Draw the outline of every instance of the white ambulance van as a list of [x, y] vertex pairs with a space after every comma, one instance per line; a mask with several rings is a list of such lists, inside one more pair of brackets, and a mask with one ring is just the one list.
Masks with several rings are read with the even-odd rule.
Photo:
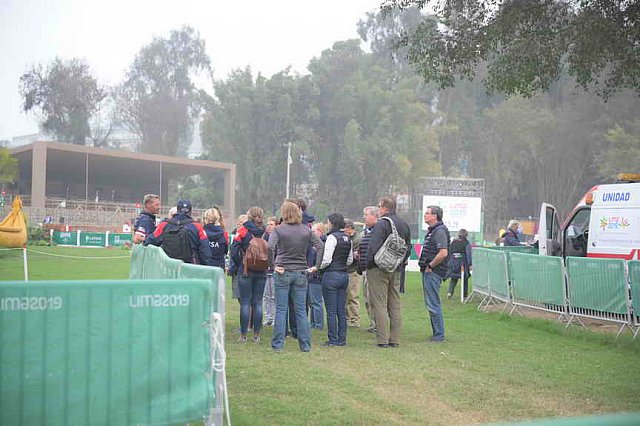
[[620, 174], [617, 179], [628, 183], [603, 184], [593, 187], [585, 194], [564, 222], [560, 225], [556, 208], [550, 204], [542, 203], [538, 233], [539, 254], [544, 255], [581, 256], [607, 258], [640, 259], [640, 175]]

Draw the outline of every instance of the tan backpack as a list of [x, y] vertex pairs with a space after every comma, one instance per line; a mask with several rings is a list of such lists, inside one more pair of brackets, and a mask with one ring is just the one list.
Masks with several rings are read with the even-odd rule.
[[268, 270], [268, 243], [263, 238], [252, 236], [243, 258], [244, 275], [247, 276], [249, 271], [264, 272]]

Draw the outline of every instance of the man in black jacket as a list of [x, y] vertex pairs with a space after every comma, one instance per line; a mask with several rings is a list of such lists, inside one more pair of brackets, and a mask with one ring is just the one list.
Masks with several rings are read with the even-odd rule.
[[396, 202], [392, 197], [384, 197], [379, 199], [378, 205], [380, 218], [373, 228], [367, 251], [366, 270], [367, 279], [369, 287], [371, 307], [373, 312], [377, 329], [376, 335], [378, 347], [397, 347], [399, 343], [399, 338], [402, 322], [400, 300], [400, 271], [404, 268], [410, 253], [408, 249], [405, 259], [395, 272], [386, 272], [377, 266], [374, 259], [376, 254], [392, 232], [392, 227], [389, 220], [393, 221], [399, 235], [406, 242], [407, 246], [411, 247], [410, 230], [407, 224], [395, 214]]
[[422, 248], [419, 261], [419, 265], [423, 280], [423, 292], [426, 306], [429, 312], [433, 335], [427, 340], [431, 343], [440, 343], [445, 341], [444, 324], [441, 302], [439, 295], [441, 281], [447, 277], [450, 234], [443, 222], [443, 210], [438, 206], [427, 206], [424, 215], [424, 221], [429, 227]]

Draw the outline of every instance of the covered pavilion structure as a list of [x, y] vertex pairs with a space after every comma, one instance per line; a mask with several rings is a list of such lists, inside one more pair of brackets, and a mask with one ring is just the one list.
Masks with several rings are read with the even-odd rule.
[[[10, 149], [10, 155], [19, 161], [19, 178], [14, 192], [23, 195], [25, 206], [45, 211], [64, 203], [67, 209], [76, 204], [86, 210], [100, 208], [108, 211], [107, 205], [134, 206], [142, 202], [143, 194], [152, 193], [159, 194], [163, 207], [171, 206], [176, 200], [170, 198], [178, 195], [176, 191], [178, 181], [191, 176], [219, 176], [220, 190], [223, 194], [221, 208], [227, 217], [235, 217], [236, 164], [183, 158], [99, 148], [55, 142], [35, 142], [31, 144]], [[209, 206], [196, 206], [204, 209]]]

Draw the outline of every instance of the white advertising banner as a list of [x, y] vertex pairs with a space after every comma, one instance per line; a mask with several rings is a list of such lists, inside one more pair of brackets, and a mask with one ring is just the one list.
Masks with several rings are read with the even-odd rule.
[[[450, 231], [457, 231], [460, 229], [465, 229], [469, 232], [481, 232], [481, 215], [482, 199], [479, 197], [458, 197], [430, 195], [424, 195], [422, 213], [426, 211], [427, 206], [433, 205], [440, 206], [443, 210], [443, 221]], [[428, 225], [423, 222], [422, 229], [427, 231]]]

